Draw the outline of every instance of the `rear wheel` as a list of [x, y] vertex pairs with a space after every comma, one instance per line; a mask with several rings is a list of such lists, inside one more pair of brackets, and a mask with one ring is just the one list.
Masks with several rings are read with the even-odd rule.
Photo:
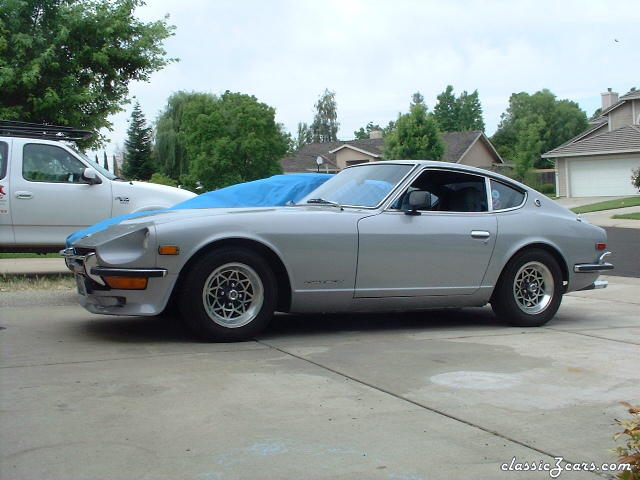
[[187, 274], [180, 291], [179, 308], [185, 321], [200, 338], [209, 341], [238, 341], [250, 338], [260, 332], [268, 323], [273, 315], [276, 303], [277, 293], [276, 280], [267, 262], [260, 256], [248, 250], [240, 248], [226, 248], [212, 251], [200, 258]]
[[544, 325], [554, 316], [560, 305], [562, 297], [562, 276], [560, 268], [554, 257], [548, 252], [538, 249], [531, 249], [517, 254], [506, 266], [495, 289], [491, 302], [493, 309], [497, 316], [514, 326], [529, 327]]

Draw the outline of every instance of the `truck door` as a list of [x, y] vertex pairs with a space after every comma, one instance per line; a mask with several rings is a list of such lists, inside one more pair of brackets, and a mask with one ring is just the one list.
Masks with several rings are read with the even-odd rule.
[[0, 246], [11, 245], [15, 243], [10, 205], [9, 170], [9, 155], [11, 144], [11, 138], [4, 140], [0, 140]]
[[[87, 165], [60, 144], [35, 142], [28, 139], [14, 139], [11, 197], [15, 240], [18, 245], [62, 245], [69, 234], [112, 216], [111, 182], [98, 174], [103, 183], [90, 185], [83, 181], [82, 174]], [[18, 157], [23, 162], [14, 162]]]

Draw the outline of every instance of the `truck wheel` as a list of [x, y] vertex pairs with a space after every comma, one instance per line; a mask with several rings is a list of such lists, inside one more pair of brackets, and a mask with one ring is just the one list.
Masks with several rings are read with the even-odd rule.
[[512, 258], [505, 268], [494, 291], [491, 301], [492, 308], [497, 316], [514, 326], [527, 327], [541, 326], [548, 322], [556, 313], [562, 300], [562, 276], [560, 268], [557, 262], [551, 254], [541, 249], [533, 249], [523, 251]]
[[186, 275], [179, 295], [179, 307], [183, 318], [191, 329], [203, 340], [229, 342], [249, 339], [263, 330], [272, 318], [275, 308], [277, 296], [277, 287], [275, 277], [268, 264], [263, 258], [249, 250], [241, 248], [223, 248], [209, 252], [199, 259]]

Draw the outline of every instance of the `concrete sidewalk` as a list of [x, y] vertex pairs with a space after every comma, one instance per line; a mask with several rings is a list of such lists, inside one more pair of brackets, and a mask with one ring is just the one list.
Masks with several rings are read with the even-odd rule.
[[71, 272], [66, 266], [63, 258], [15, 258], [10, 259], [0, 259], [0, 275], [44, 275], [71, 274]]

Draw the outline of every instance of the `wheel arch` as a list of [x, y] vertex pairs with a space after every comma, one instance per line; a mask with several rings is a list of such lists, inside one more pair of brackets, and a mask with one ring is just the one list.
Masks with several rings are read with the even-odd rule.
[[204, 245], [192, 255], [182, 268], [180, 272], [172, 293], [170, 302], [173, 303], [176, 294], [177, 288], [181, 281], [194, 264], [206, 254], [216, 249], [225, 247], [244, 248], [257, 253], [268, 262], [276, 279], [278, 296], [276, 304], [276, 310], [282, 312], [288, 312], [290, 308], [292, 294], [291, 283], [287, 269], [278, 254], [265, 244], [256, 240], [238, 237], [218, 239]]
[[564, 258], [557, 248], [547, 243], [541, 242], [533, 242], [520, 247], [511, 254], [501, 269], [496, 286], [500, 282], [508, 265], [516, 256], [525, 251], [539, 249], [547, 252], [554, 257], [560, 268], [562, 274], [563, 288], [566, 289], [569, 281], [569, 272], [566, 260]]

